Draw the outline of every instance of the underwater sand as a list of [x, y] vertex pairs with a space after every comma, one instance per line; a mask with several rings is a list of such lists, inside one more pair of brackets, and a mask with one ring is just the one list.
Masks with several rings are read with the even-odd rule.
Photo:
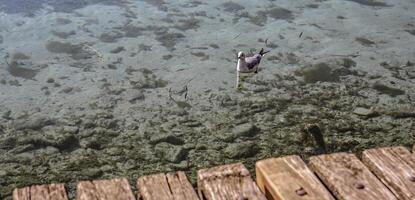
[[[305, 158], [319, 153], [318, 146], [302, 130], [305, 124], [316, 123], [322, 129], [328, 152], [342, 151], [359, 153], [366, 148], [397, 145], [410, 146], [414, 144], [415, 116], [415, 50], [415, 3], [410, 1], [326, 0], [202, 1], [125, 0], [119, 1], [97, 0], [85, 1], [81, 4], [66, 0], [40, 1], [0, 1], [0, 165], [0, 198], [9, 200], [13, 188], [34, 184], [56, 182], [68, 183], [69, 196], [73, 199], [75, 184], [78, 180], [126, 177], [132, 184], [139, 176], [153, 173], [181, 170], [186, 172], [194, 183], [196, 169], [227, 163], [242, 162], [252, 171], [254, 161], [274, 156], [297, 154]], [[241, 91], [235, 90], [237, 51], [257, 52], [262, 48], [272, 51], [261, 60], [259, 73], [246, 78]]]

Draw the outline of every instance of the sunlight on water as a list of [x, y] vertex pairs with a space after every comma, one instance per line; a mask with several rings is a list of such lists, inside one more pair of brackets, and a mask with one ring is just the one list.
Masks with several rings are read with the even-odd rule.
[[[346, 151], [359, 152], [363, 149], [376, 146], [399, 145], [408, 146], [414, 144], [415, 91], [414, 87], [415, 69], [415, 25], [414, 2], [402, 0], [315, 0], [211, 1], [191, 0], [82, 0], [0, 0], [0, 198], [9, 199], [13, 188], [32, 184], [58, 182], [74, 183], [78, 180], [126, 177], [132, 181], [140, 175], [180, 170], [188, 172], [191, 181], [195, 182], [195, 171], [200, 168], [232, 162], [244, 162], [251, 170], [255, 161], [274, 156], [297, 154], [306, 158], [317, 153]], [[245, 71], [236, 90], [238, 54], [244, 52], [242, 67]], [[322, 131], [317, 142], [304, 130], [304, 126], [311, 124]], [[270, 52], [258, 58], [249, 58], [262, 50]], [[69, 187], [70, 198], [74, 196], [74, 187]]]

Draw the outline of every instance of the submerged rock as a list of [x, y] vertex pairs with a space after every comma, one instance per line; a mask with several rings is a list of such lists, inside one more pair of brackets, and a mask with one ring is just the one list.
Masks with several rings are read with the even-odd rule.
[[17, 144], [20, 145], [30, 145], [33, 149], [44, 148], [48, 147], [49, 146], [54, 147], [60, 150], [60, 151], [64, 151], [71, 150], [79, 146], [79, 142], [78, 140], [74, 135], [70, 134], [66, 134], [51, 132], [40, 135], [29, 136], [21, 139], [20, 139]]
[[179, 163], [184, 160], [186, 160], [188, 153], [189, 150], [184, 148], [185, 147], [173, 145], [168, 143], [163, 142], [158, 144], [155, 147], [155, 152], [157, 156], [158, 157], [166, 161], [175, 163]]
[[128, 93], [128, 101], [133, 104], [145, 99], [145, 96], [143, 92], [139, 90], [135, 90], [133, 91]]
[[331, 68], [328, 64], [324, 63], [320, 63], [313, 65], [313, 66], [302, 69], [300, 73], [304, 76], [304, 81], [307, 83], [315, 83], [319, 81], [324, 82], [334, 82], [339, 80], [339, 77], [334, 75]]
[[177, 136], [173, 134], [169, 133], [157, 133], [159, 134], [151, 135], [149, 143], [151, 144], [155, 144], [163, 142], [169, 143], [175, 145], [180, 145], [184, 144], [184, 141]]
[[237, 136], [252, 137], [259, 133], [260, 129], [255, 126], [255, 125], [248, 123], [246, 124], [244, 124], [236, 126], [232, 131], [233, 134]]
[[7, 70], [12, 76], [26, 79], [30, 79], [34, 80], [34, 78], [39, 72], [39, 70], [38, 69], [34, 69], [23, 67], [21, 62], [13, 61], [8, 65]]
[[378, 115], [378, 113], [370, 109], [365, 108], [361, 107], [357, 107], [353, 112], [355, 114], [360, 116], [369, 117], [373, 117]]
[[257, 144], [253, 142], [250, 141], [248, 142], [237, 143], [231, 144], [224, 149], [224, 151], [225, 155], [229, 158], [235, 159], [242, 158], [246, 158], [251, 157], [255, 155], [259, 152], [259, 148]]
[[38, 130], [44, 127], [45, 126], [53, 124], [53, 121], [49, 118], [47, 116], [41, 115], [36, 115], [38, 114], [34, 115], [30, 116], [32, 117], [21, 119], [19, 119], [13, 122], [13, 127], [17, 130], [26, 130], [24, 129]]
[[84, 45], [80, 44], [73, 44], [68, 42], [52, 41], [47, 41], [45, 45], [46, 48], [49, 52], [54, 53], [61, 53], [70, 55], [70, 57], [76, 60], [87, 59], [93, 57], [95, 54], [84, 49]]
[[402, 90], [397, 88], [390, 87], [384, 84], [378, 82], [373, 85], [373, 89], [374, 89], [383, 94], [386, 94], [392, 97], [396, 97], [396, 96], [405, 94], [405, 91]]
[[318, 148], [317, 149], [317, 153], [326, 153], [326, 144], [324, 140], [324, 137], [320, 128], [317, 124], [306, 124], [304, 127], [303, 131], [308, 134], [312, 136], [314, 139]]

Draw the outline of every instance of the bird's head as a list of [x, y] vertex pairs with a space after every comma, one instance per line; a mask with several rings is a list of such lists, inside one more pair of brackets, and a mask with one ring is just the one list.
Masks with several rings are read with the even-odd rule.
[[241, 51], [237, 53], [239, 54], [237, 55], [238, 57], [238, 59], [244, 59], [245, 58], [245, 54]]

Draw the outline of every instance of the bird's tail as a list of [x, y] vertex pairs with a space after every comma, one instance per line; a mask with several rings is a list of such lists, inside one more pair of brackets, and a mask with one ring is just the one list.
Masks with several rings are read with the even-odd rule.
[[261, 56], [262, 56], [267, 53], [271, 51], [265, 51], [262, 47], [259, 53]]

